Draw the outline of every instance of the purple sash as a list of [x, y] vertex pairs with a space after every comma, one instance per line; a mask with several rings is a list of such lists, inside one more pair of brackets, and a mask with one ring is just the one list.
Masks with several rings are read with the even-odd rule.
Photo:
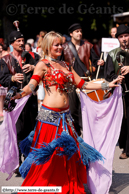
[[114, 155], [115, 147], [117, 143], [119, 137], [121, 126], [123, 115], [123, 107], [122, 98], [121, 87], [117, 87], [114, 91], [112, 96], [109, 98], [105, 100], [98, 102], [92, 100], [85, 94], [81, 92], [80, 94], [81, 104], [82, 113], [83, 127], [83, 137], [84, 141], [99, 151], [106, 159], [104, 163], [100, 161], [90, 164], [90, 167], [88, 173], [88, 186], [92, 194], [108, 194], [109, 192], [110, 187], [112, 183], [112, 167]]
[[13, 174], [15, 170], [15, 169], [19, 167], [19, 153], [17, 145], [17, 139], [16, 128], [15, 123], [16, 123], [19, 116], [27, 101], [30, 96], [30, 95], [18, 100], [16, 100], [17, 104], [13, 111], [11, 112], [5, 112], [4, 110], [4, 118], [3, 122], [0, 126], [0, 170], [1, 172], [9, 174], [9, 177], [6, 179], [8, 180]]

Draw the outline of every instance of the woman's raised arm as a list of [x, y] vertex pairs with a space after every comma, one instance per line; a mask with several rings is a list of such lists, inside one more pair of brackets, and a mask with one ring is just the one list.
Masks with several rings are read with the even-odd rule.
[[82, 89], [93, 90], [104, 89], [102, 90], [111, 88], [116, 87], [120, 86], [116, 83], [120, 82], [121, 82], [121, 81], [124, 77], [125, 76], [120, 76], [111, 82], [109, 82], [105, 81], [105, 82], [100, 84], [100, 83], [87, 82], [82, 79], [74, 70], [72, 67], [72, 72], [74, 75], [74, 79], [76, 87]]

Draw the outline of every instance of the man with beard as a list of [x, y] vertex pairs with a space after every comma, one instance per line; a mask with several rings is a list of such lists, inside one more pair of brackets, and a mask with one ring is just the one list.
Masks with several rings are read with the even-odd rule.
[[[26, 85], [27, 85], [32, 75], [36, 64], [39, 60], [38, 54], [35, 59], [33, 55], [33, 58], [29, 52], [23, 51], [24, 45], [24, 39], [23, 34], [19, 31], [12, 31], [9, 36], [9, 41], [10, 43], [13, 47], [13, 52], [8, 54], [3, 57], [0, 63], [0, 82], [2, 86], [7, 87], [8, 87], [9, 90], [12, 86], [15, 86], [20, 89]], [[37, 96], [35, 95], [31, 95], [23, 109], [17, 121], [16, 126], [18, 147], [21, 140], [22, 141], [34, 128], [36, 121], [35, 117], [36, 118], [38, 111]], [[19, 164], [20, 166], [22, 162], [20, 148], [19, 151]], [[24, 67], [23, 64], [23, 60], [24, 62]]]
[[[61, 54], [60, 60], [63, 60], [71, 64], [76, 72], [79, 76], [84, 77], [90, 74], [91, 76], [92, 72], [95, 72], [97, 68], [97, 65], [103, 66], [104, 65], [104, 61], [103, 60], [99, 60], [99, 58], [96, 54], [91, 43], [82, 39], [82, 28], [80, 24], [81, 23], [76, 23], [74, 24], [73, 24], [69, 27], [68, 32], [71, 38], [71, 42], [67, 42], [62, 45], [63, 49], [62, 56]], [[79, 99], [76, 93], [76, 90], [73, 91], [73, 92], [69, 94], [69, 101], [71, 114], [74, 120], [74, 125], [76, 130], [79, 135], [81, 135], [82, 125], [81, 106]], [[75, 52], [77, 56], [75, 58], [74, 51]], [[72, 51], [71, 49], [72, 46]], [[81, 67], [80, 65], [81, 62]]]
[[[121, 24], [117, 29], [117, 33], [115, 35], [116, 38], [118, 38], [120, 45], [121, 46], [109, 52], [107, 58], [105, 65], [104, 74], [105, 79], [108, 81], [112, 81], [112, 80], [117, 78], [120, 74], [124, 76], [125, 76], [125, 83], [128, 89], [129, 89], [129, 55], [128, 51], [129, 47], [129, 27], [124, 25], [125, 24]], [[123, 119], [121, 129], [119, 140], [119, 146], [122, 150], [123, 149], [122, 153], [119, 158], [121, 159], [125, 159], [129, 157], [129, 92], [125, 92], [126, 89], [124, 84], [122, 84], [123, 103], [124, 111]], [[124, 66], [120, 68], [119, 64], [123, 62]]]

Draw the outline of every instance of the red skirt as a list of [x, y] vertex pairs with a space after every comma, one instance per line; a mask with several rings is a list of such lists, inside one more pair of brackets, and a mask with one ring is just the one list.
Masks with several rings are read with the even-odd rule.
[[[41, 165], [37, 165], [33, 164], [32, 165], [22, 185], [23, 186], [61, 186], [62, 188], [62, 194], [82, 194], [86, 193], [84, 190], [84, 185], [82, 185], [87, 183], [87, 179], [86, 168], [80, 160], [80, 154], [79, 152], [74, 154], [69, 160], [67, 160], [67, 156], [60, 156], [56, 155], [55, 151], [52, 156], [50, 160], [46, 163]], [[56, 132], [57, 128], [56, 126], [44, 123], [43, 123], [37, 143], [35, 147], [40, 148], [42, 143], [44, 142], [48, 143], [52, 141], [55, 137]], [[32, 148], [34, 145], [41, 125], [41, 123], [39, 120], [38, 122], [32, 144]], [[61, 120], [58, 130], [58, 134], [61, 134], [62, 130], [62, 122]], [[59, 112], [65, 109], [52, 108], [46, 107], [48, 108], [55, 111]], [[71, 128], [68, 125], [69, 132], [71, 135], [73, 137]]]

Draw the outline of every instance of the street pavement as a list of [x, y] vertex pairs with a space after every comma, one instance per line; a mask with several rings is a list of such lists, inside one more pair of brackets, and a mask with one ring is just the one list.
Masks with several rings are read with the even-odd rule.
[[110, 194], [129, 194], [129, 158], [127, 159], [119, 159], [120, 153], [121, 155], [122, 150], [120, 150], [117, 144], [115, 151], [114, 159], [113, 164], [113, 171], [112, 175], [113, 173], [112, 180], [112, 185], [110, 189]]
[[[113, 166], [112, 179], [112, 183], [109, 194], [129, 194], [129, 158], [124, 160], [119, 159], [119, 155], [121, 154], [122, 150], [119, 149], [118, 145], [116, 145], [116, 147], [114, 157]], [[21, 186], [22, 183], [24, 179], [23, 179], [19, 176], [15, 174], [14, 174], [10, 180], [6, 181], [6, 179], [8, 176], [8, 175], [1, 172], [0, 173], [0, 194], [2, 194], [1, 187], [4, 186]], [[86, 186], [86, 193], [89, 194], [91, 194], [90, 193]]]

